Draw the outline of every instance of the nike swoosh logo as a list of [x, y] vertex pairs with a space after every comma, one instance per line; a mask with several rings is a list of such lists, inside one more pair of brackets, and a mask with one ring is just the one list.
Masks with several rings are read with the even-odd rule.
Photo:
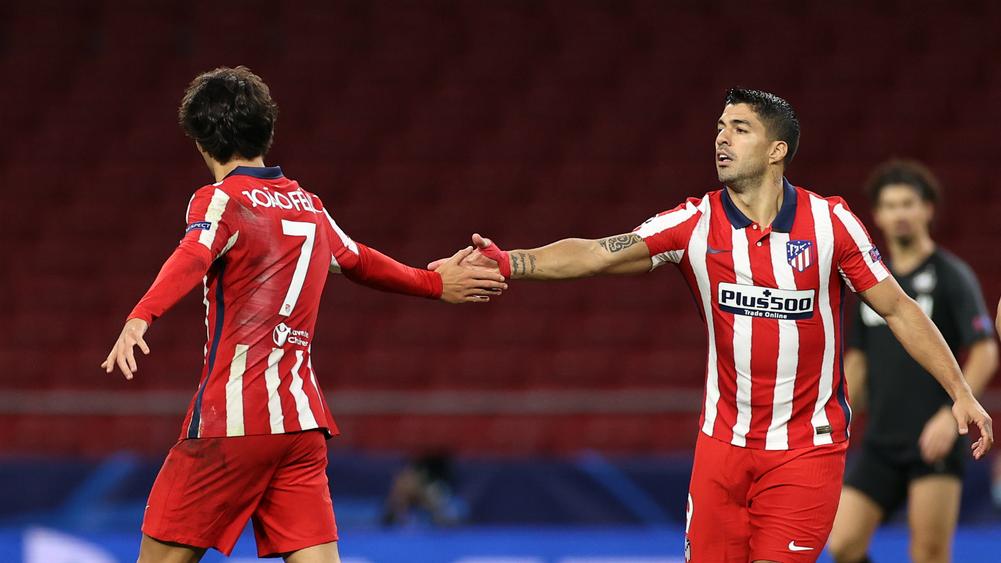
[[725, 253], [730, 252], [730, 250], [722, 249], [716, 249], [709, 246], [707, 246], [707, 252], [710, 254], [714, 254]]
[[798, 552], [815, 550], [811, 547], [804, 547], [795, 545], [795, 541], [791, 541], [788, 546], [788, 549], [793, 552]]

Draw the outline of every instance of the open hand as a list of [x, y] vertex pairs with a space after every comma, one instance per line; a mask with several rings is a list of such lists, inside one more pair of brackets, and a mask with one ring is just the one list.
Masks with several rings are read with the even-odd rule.
[[971, 446], [974, 458], [979, 460], [990, 450], [994, 442], [991, 418], [972, 394], [967, 394], [958, 398], [952, 407], [952, 411], [958, 425], [958, 431], [960, 435], [967, 435], [970, 422], [974, 423], [980, 429], [980, 437]]
[[132, 318], [126, 322], [118, 339], [112, 348], [107, 358], [101, 365], [109, 375], [117, 365], [126, 379], [131, 380], [138, 369], [133, 349], [138, 346], [145, 356], [149, 354], [150, 350], [143, 337], [149, 326], [143, 319]]
[[475, 251], [472, 247], [466, 247], [447, 259], [439, 260], [429, 264], [429, 268], [441, 274], [443, 285], [442, 300], [449, 303], [486, 302], [493, 296], [499, 296], [503, 290], [508, 288], [504, 277], [498, 273], [495, 262], [490, 262], [496, 266], [491, 269], [474, 264], [479, 259], [468, 260]]

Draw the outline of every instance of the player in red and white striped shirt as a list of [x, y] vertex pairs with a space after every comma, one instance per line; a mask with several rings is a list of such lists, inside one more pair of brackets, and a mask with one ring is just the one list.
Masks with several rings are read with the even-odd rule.
[[271, 143], [276, 110], [266, 85], [246, 68], [220, 69], [196, 77], [186, 93], [180, 111], [181, 124], [196, 143], [216, 181], [196, 191], [188, 206], [185, 235], [149, 290], [130, 314], [121, 335], [102, 366], [110, 373], [116, 365], [129, 380], [136, 370], [133, 346], [150, 353], [142, 337], [149, 325], [200, 282], [204, 284], [208, 337], [199, 385], [184, 421], [179, 442], [172, 448], [152, 489], [144, 520], [140, 561], [197, 561], [209, 546], [229, 554], [249, 518], [253, 519], [260, 556], [281, 555], [293, 563], [337, 562], [336, 529], [326, 477], [326, 438], [338, 432], [314, 373], [310, 353], [320, 298], [329, 271], [377, 289], [457, 303], [486, 301], [506, 286], [497, 272], [458, 264], [473, 248], [464, 249], [434, 273], [405, 266], [351, 239], [334, 220], [319, 198], [285, 176], [279, 167], [264, 167], [263, 157]]
[[567, 239], [537, 249], [506, 252], [474, 234], [479, 251], [467, 260], [478, 265], [498, 264], [500, 272], [515, 278], [547, 280], [579, 278], [603, 274], [639, 274], [669, 263], [676, 264], [693, 292], [706, 325], [708, 342], [705, 396], [689, 496], [686, 556], [699, 563], [763, 561], [815, 561], [829, 535], [839, 499], [850, 420], [845, 380], [841, 367], [843, 289], [852, 289], [883, 316], [910, 354], [938, 379], [955, 401], [953, 410], [962, 433], [972, 421], [982, 431], [973, 452], [980, 459], [993, 444], [991, 420], [972, 394], [941, 334], [912, 299], [902, 292], [883, 264], [864, 227], [840, 197], [823, 197], [787, 182], [783, 174], [798, 145], [799, 125], [790, 104], [772, 94], [736, 88], [728, 93], [715, 140], [717, 173], [724, 187], [649, 219], [632, 233], [597, 240]]

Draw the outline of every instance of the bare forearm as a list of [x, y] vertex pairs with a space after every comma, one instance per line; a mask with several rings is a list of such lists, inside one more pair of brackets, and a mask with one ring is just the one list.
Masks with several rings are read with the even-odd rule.
[[940, 383], [953, 399], [970, 392], [970, 387], [964, 378], [959, 366], [941, 334], [932, 322], [912, 299], [903, 296], [893, 313], [885, 317], [889, 327], [897, 339], [911, 356]]
[[589, 277], [598, 274], [602, 265], [597, 252], [600, 248], [593, 240], [574, 238], [567, 238], [539, 248], [509, 251], [512, 277], [518, 279], [553, 280]]
[[561, 240], [540, 248], [509, 251], [512, 278], [543, 280], [554, 280], [584, 278], [602, 274], [631, 274], [644, 272], [650, 269], [650, 258], [646, 246], [637, 234], [624, 234], [596, 240], [573, 238]]
[[979, 341], [971, 346], [965, 363], [963, 367], [963, 372], [970, 387], [975, 395], [979, 396], [987, 386], [995, 374], [998, 366], [998, 345], [992, 338]]

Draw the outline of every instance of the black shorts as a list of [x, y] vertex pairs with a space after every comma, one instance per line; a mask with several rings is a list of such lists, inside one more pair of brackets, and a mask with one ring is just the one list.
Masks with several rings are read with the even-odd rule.
[[909, 484], [913, 480], [932, 475], [949, 475], [962, 479], [966, 456], [969, 449], [968, 442], [964, 437], [959, 437], [951, 451], [941, 460], [934, 464], [927, 464], [922, 459], [917, 444], [906, 446], [888, 446], [863, 443], [862, 450], [855, 458], [850, 468], [846, 473], [845, 484], [859, 490], [879, 505], [884, 510], [884, 518], [888, 518], [907, 498]]

